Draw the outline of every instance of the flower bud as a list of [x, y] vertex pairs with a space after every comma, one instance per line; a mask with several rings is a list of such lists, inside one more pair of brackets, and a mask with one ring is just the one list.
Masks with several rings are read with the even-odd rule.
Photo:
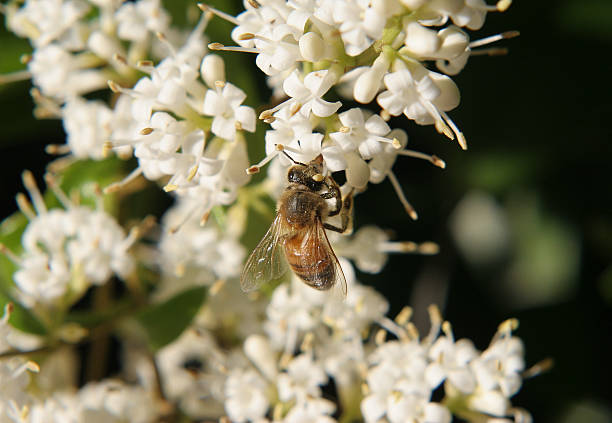
[[316, 62], [322, 59], [325, 51], [325, 44], [323, 40], [319, 34], [313, 32], [309, 32], [300, 37], [299, 44], [300, 52], [303, 58], [307, 60], [312, 62]]
[[93, 53], [102, 58], [109, 61], [113, 58], [115, 54], [122, 55], [124, 50], [118, 41], [106, 35], [100, 31], [94, 31], [90, 36], [87, 43], [89, 48]]
[[265, 376], [270, 380], [274, 380], [276, 376], [277, 372], [276, 364], [274, 358], [275, 356], [266, 338], [260, 335], [251, 335], [246, 340], [244, 344], [244, 351], [247, 356], [260, 371]]
[[409, 51], [418, 56], [423, 57], [433, 57], [440, 47], [441, 42], [436, 31], [425, 27], [416, 22], [412, 22], [407, 25], [406, 32], [405, 44]]
[[353, 94], [355, 100], [361, 103], [366, 104], [371, 102], [379, 91], [382, 83], [384, 74], [386, 73], [389, 66], [388, 60], [381, 54], [374, 62], [371, 68], [367, 70], [358, 77], [354, 85]]
[[202, 78], [209, 87], [214, 87], [216, 81], [225, 81], [225, 67], [223, 59], [219, 56], [214, 54], [208, 54], [203, 58], [201, 65], [200, 70]]

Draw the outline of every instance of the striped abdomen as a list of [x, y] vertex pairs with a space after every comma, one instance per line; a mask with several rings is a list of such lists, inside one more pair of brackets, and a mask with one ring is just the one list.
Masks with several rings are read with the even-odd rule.
[[327, 243], [327, 239], [320, 239], [316, 231], [300, 231], [284, 241], [284, 247], [287, 260], [293, 272], [307, 284], [312, 287], [321, 290], [326, 290], [332, 287], [336, 278], [336, 274], [335, 263], [333, 253]]

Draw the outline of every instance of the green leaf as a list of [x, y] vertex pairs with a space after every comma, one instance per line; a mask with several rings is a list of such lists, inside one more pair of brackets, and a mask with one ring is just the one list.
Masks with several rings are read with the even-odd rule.
[[184, 291], [164, 302], [160, 304], [156, 304], [148, 307], [136, 315], [136, 319], [144, 328], [147, 334], [150, 345], [153, 350], [157, 350], [171, 342], [178, 337], [189, 325], [199, 310], [205, 299], [207, 292], [207, 287], [196, 287]]
[[24, 307], [17, 302], [9, 295], [0, 290], [0, 309], [4, 309], [4, 306], [8, 303], [13, 303], [13, 309], [9, 321], [12, 326], [17, 329], [24, 332], [37, 335], [45, 335], [47, 331], [42, 323], [32, 314], [30, 310]]

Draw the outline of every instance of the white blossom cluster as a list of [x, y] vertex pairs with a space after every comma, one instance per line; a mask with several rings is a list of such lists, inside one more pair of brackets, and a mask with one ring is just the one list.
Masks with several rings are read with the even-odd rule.
[[[238, 46], [227, 46], [217, 43], [209, 44], [210, 49], [257, 53], [256, 64], [266, 74], [277, 97], [288, 97], [272, 108], [261, 113], [259, 117], [273, 127], [266, 134], [266, 158], [248, 170], [253, 173], [283, 150], [295, 161], [306, 163], [321, 154], [328, 170], [332, 172], [344, 171], [349, 185], [359, 191], [365, 189], [368, 182], [379, 183], [389, 177], [408, 213], [416, 219], [417, 214], [404, 196], [397, 180], [391, 170], [398, 154], [426, 159], [443, 168], [445, 163], [436, 157], [405, 149], [407, 142], [406, 133], [399, 129], [391, 129], [386, 122], [392, 116], [403, 115], [420, 125], [434, 124], [437, 130], [452, 139], [456, 138], [463, 149], [467, 148], [465, 137], [447, 114], [459, 104], [459, 90], [450, 77], [463, 69], [474, 48], [517, 34], [511, 32], [471, 42], [466, 30], [481, 29], [488, 11], [504, 11], [510, 4], [510, 0], [502, 0], [492, 7], [483, 1], [439, 0], [307, 0], [299, 1], [263, 0], [245, 2], [246, 11], [234, 17], [203, 4], [202, 9], [216, 14], [236, 25], [231, 36]], [[338, 92], [350, 101], [366, 104], [376, 101], [380, 109], [379, 115], [361, 107], [341, 111], [342, 101], [325, 101], [324, 96], [336, 85]], [[285, 166], [290, 163], [286, 156], [280, 155]], [[435, 72], [428, 67], [431, 62], [441, 73]]]
[[[243, 91], [226, 81], [223, 59], [207, 53], [204, 31], [211, 15], [205, 13], [191, 33], [186, 34], [171, 25], [170, 16], [158, 0], [141, 0], [137, 2], [80, 0], [29, 0], [22, 4], [16, 1], [1, 7], [7, 18], [7, 27], [16, 34], [29, 39], [35, 51], [27, 59], [28, 71], [21, 76], [31, 78], [34, 85], [33, 96], [37, 104], [37, 116], [62, 118], [67, 137], [66, 145], [48, 147], [50, 152], [69, 153], [72, 158], [101, 160], [113, 150], [122, 157], [136, 156], [139, 166], [127, 178], [107, 188], [111, 192], [140, 175], [163, 182], [165, 190], [200, 199], [199, 211], [204, 214], [217, 204], [229, 204], [235, 200], [237, 189], [250, 180], [243, 170], [249, 165], [242, 131], [255, 131], [255, 111], [242, 104], [246, 97]], [[107, 83], [114, 92], [109, 102], [86, 99], [88, 94], [107, 88]], [[157, 65], [152, 59], [161, 58]], [[138, 79], [143, 72], [146, 76]]]
[[61, 190], [52, 176], [48, 175], [47, 181], [64, 208], [56, 208], [48, 209], [31, 173], [27, 171], [23, 175], [24, 183], [29, 192], [32, 202], [31, 204], [25, 195], [18, 196], [18, 203], [22, 211], [30, 221], [23, 233], [22, 240], [23, 251], [18, 255], [5, 251], [18, 267], [14, 277], [18, 298], [25, 304], [31, 307], [40, 305], [65, 309], [79, 299], [91, 285], [103, 285], [113, 274], [127, 280], [135, 267], [134, 259], [128, 251], [136, 239], [136, 230], [126, 236], [122, 227], [99, 206], [95, 209], [73, 203]]
[[[361, 272], [379, 273], [392, 253], [436, 253], [434, 243], [393, 242], [378, 226], [360, 227], [352, 237], [328, 234], [348, 282], [347, 298], [309, 288], [294, 275], [290, 282], [249, 294], [241, 293], [239, 279], [246, 252], [245, 241], [252, 213], [271, 214], [270, 197], [275, 197], [286, 181], [285, 169], [292, 161], [306, 163], [321, 155], [326, 172], [344, 172], [347, 182], [341, 192], [359, 192], [388, 178], [412, 219], [417, 217], [392, 170], [398, 155], [424, 159], [441, 168], [446, 165], [440, 158], [407, 149], [408, 134], [389, 125], [390, 117], [403, 115], [420, 125], [431, 125], [466, 149], [466, 139], [447, 113], [459, 104], [459, 90], [450, 77], [462, 70], [475, 48], [515, 34], [507, 33], [471, 42], [466, 31], [480, 29], [488, 12], [508, 8], [510, 0], [488, 5], [482, 0], [244, 0], [245, 11], [235, 17], [202, 3], [203, 14], [189, 33], [175, 27], [160, 0], [14, 0], [0, 6], [9, 30], [30, 40], [34, 52], [24, 59], [28, 70], [3, 79], [31, 78], [37, 117], [62, 118], [67, 144], [48, 146], [50, 152], [68, 155], [53, 164], [59, 176], [47, 176], [47, 185], [62, 206], [53, 208], [28, 171], [23, 176], [30, 199], [20, 194], [16, 202], [29, 222], [23, 231], [21, 248], [12, 250], [0, 243], [0, 251], [14, 263], [13, 283], [9, 296], [41, 322], [46, 335], [14, 341], [19, 336], [8, 323], [13, 305], [7, 304], [0, 322], [0, 422], [142, 422], [217, 419], [234, 422], [328, 423], [338, 421], [447, 423], [455, 416], [472, 421], [503, 423], [531, 421], [528, 413], [511, 405], [510, 398], [520, 389], [525, 372], [523, 343], [512, 335], [516, 321], [502, 323], [489, 346], [480, 352], [468, 339], [455, 340], [451, 327], [432, 306], [430, 333], [420, 336], [406, 307], [394, 320], [386, 317], [390, 304], [375, 289], [358, 283], [351, 260]], [[105, 209], [99, 192], [95, 209], [59, 189], [63, 164], [80, 160], [101, 160], [113, 153], [122, 158], [134, 157], [139, 164], [131, 173], [103, 190], [130, 197], [126, 186], [141, 176], [174, 193], [176, 201], [157, 226], [146, 219], [127, 232]], [[223, 58], [209, 49], [253, 53], [274, 94], [273, 105], [258, 116], [270, 126], [265, 135], [265, 158], [252, 167], [247, 153], [247, 132], [255, 132], [256, 111], [245, 104], [246, 93], [227, 80]], [[73, 351], [84, 340], [91, 342], [105, 330], [120, 339], [123, 363], [119, 378], [90, 381], [77, 390], [71, 376], [80, 366]], [[162, 304], [162, 310], [188, 290], [206, 287], [206, 300], [195, 310], [173, 309], [156, 328], [166, 330], [187, 311], [190, 319], [172, 338], [151, 347], [141, 313]], [[90, 326], [69, 313], [91, 291], [94, 299], [114, 276], [125, 282], [125, 304], [108, 294], [93, 318], [107, 317], [99, 326]], [[234, 47], [209, 42], [203, 32], [214, 15], [233, 23]], [[252, 175], [273, 159], [266, 178], [258, 185], [245, 186]], [[353, 104], [377, 103], [376, 112]], [[98, 187], [79, 186], [80, 192], [97, 192]], [[24, 355], [41, 359], [41, 368]]]
[[[291, 284], [277, 287], [269, 302], [242, 300], [239, 305], [234, 304], [236, 284], [226, 283], [214, 293], [213, 301], [204, 307], [191, 328], [157, 354], [164, 390], [190, 416], [200, 419], [226, 415], [231, 422], [335, 422], [339, 417], [372, 422], [451, 422], [453, 414], [460, 417], [471, 416], [475, 421], [528, 422], [532, 419], [526, 411], [512, 406], [510, 398], [520, 389], [525, 368], [523, 343], [511, 333], [518, 323], [512, 319], [502, 324], [486, 349], [480, 352], [469, 339], [455, 340], [449, 322], [443, 322], [436, 308], [430, 307], [431, 329], [422, 338], [410, 320], [411, 309], [406, 308], [393, 320], [387, 318], [388, 302], [373, 289], [357, 282], [350, 263], [341, 260], [349, 287], [346, 300], [311, 289], [294, 277]], [[239, 334], [240, 343], [230, 342], [231, 348], [221, 346], [228, 327], [224, 325], [230, 315], [241, 321], [240, 325], [258, 322]], [[152, 378], [152, 369], [143, 358], [133, 354], [131, 364], [145, 380]]]

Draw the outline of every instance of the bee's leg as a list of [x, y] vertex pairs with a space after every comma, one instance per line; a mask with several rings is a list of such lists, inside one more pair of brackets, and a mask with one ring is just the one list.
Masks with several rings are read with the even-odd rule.
[[325, 184], [328, 190], [328, 192], [320, 194], [322, 198], [327, 199], [335, 199], [335, 209], [329, 212], [328, 216], [334, 216], [338, 215], [341, 211], [343, 207], [340, 189], [338, 185], [329, 175], [326, 179]]
[[[353, 196], [353, 188], [342, 200], [342, 205], [340, 210], [336, 214], [341, 211], [341, 227], [339, 227], [326, 223], [323, 224], [325, 228], [336, 232], [343, 233], [347, 232], [347, 229], [350, 233], [352, 230], [352, 218]], [[332, 216], [331, 212], [328, 216]]]

